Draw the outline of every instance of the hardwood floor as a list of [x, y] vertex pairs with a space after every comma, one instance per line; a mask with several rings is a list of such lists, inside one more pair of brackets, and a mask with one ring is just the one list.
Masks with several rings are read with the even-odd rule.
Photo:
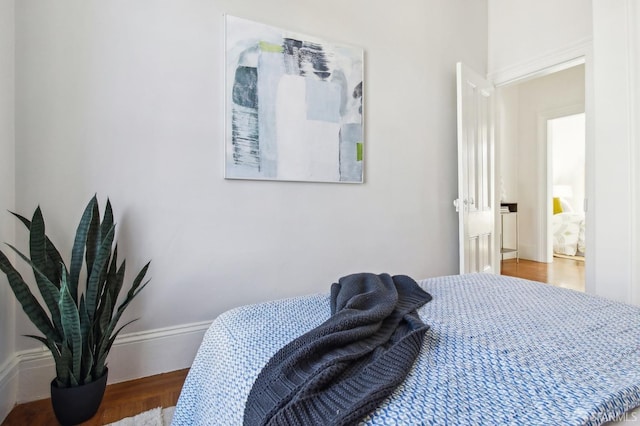
[[554, 257], [553, 263], [544, 263], [521, 259], [518, 263], [514, 258], [502, 262], [502, 275], [508, 275], [551, 284], [555, 286], [571, 289], [584, 292], [585, 288], [584, 261], [565, 258], [560, 258]]
[[[170, 407], [176, 404], [189, 369], [186, 369], [131, 381], [108, 385], [105, 394], [103, 401], [96, 415], [81, 425], [88, 426], [104, 425], [158, 407]], [[14, 408], [2, 424], [2, 426], [41, 426], [58, 425], [49, 398], [19, 405]]]

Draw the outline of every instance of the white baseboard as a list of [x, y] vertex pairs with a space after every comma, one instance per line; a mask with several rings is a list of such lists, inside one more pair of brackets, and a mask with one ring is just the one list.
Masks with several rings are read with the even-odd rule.
[[504, 260], [515, 259], [518, 257], [515, 252], [511, 252], [509, 253], [505, 253], [501, 254], [501, 260]]
[[0, 367], [0, 424], [4, 420], [14, 406], [17, 400], [18, 388], [18, 359], [14, 356], [1, 366]]
[[[123, 334], [116, 339], [107, 360], [109, 371], [108, 383], [115, 383], [187, 368], [191, 365], [204, 334], [212, 321], [202, 322], [135, 333]], [[16, 403], [22, 403], [50, 397], [50, 381], [55, 377], [55, 369], [53, 359], [49, 351], [44, 347], [18, 352], [0, 368], [0, 422], [4, 419]]]

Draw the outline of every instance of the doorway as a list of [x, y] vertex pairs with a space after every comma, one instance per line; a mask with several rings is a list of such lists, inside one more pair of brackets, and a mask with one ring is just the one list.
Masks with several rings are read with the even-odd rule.
[[548, 232], [550, 232], [550, 249], [555, 257], [571, 256], [583, 258], [586, 250], [586, 245], [584, 239], [585, 226], [584, 221], [585, 212], [584, 208], [585, 192], [585, 113], [580, 113], [547, 120], [547, 142], [550, 155], [548, 166], [549, 175], [547, 181], [551, 184], [548, 188], [548, 198], [552, 198], [551, 218], [548, 222]]
[[[500, 194], [501, 203], [518, 203], [518, 252], [520, 259], [553, 265], [553, 237], [551, 232], [553, 193], [553, 167], [548, 164], [552, 154], [547, 139], [547, 122], [554, 119], [585, 112], [585, 64], [579, 64], [556, 72], [499, 87], [497, 102], [498, 121], [496, 129], [499, 155], [498, 176], [499, 187], [496, 191]], [[508, 234], [510, 230], [505, 230], [505, 240], [514, 239]], [[572, 202], [581, 204], [576, 197]]]
[[584, 292], [585, 288], [584, 275], [584, 262], [586, 249], [585, 194], [586, 117], [584, 111], [577, 114], [565, 115], [547, 120], [547, 151], [548, 155], [547, 168], [547, 200], [551, 199], [551, 205], [548, 209], [547, 230], [547, 252], [551, 254], [551, 262], [555, 263], [559, 262], [563, 264], [574, 263], [573, 268], [579, 272], [568, 280], [572, 282], [572, 287]]

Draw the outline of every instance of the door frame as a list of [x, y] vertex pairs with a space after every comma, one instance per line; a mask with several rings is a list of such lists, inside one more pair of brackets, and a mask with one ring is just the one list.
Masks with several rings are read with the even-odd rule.
[[[585, 113], [585, 103], [579, 103], [539, 113], [537, 119], [537, 132], [538, 156], [537, 160], [538, 176], [542, 177], [538, 185], [537, 203], [540, 207], [537, 212], [538, 220], [541, 225], [541, 229], [545, 231], [539, 233], [537, 244], [537, 255], [538, 259], [543, 259], [548, 263], [553, 263], [552, 215], [552, 200], [553, 188], [552, 164], [553, 162], [551, 141], [548, 137], [548, 132], [547, 121], [554, 119], [584, 113]], [[585, 157], [586, 155], [586, 139], [585, 141]], [[586, 166], [585, 168], [585, 182], [586, 180]]]
[[[585, 293], [596, 294], [594, 250], [589, 250], [588, 247], [595, 247], [596, 242], [593, 227], [592, 212], [589, 211], [589, 200], [593, 199], [595, 187], [594, 176], [595, 154], [594, 126], [595, 120], [593, 62], [593, 41], [589, 39], [576, 45], [554, 51], [531, 60], [503, 70], [496, 70], [490, 73], [488, 79], [493, 82], [496, 89], [540, 77], [581, 64], [585, 64], [585, 103], [584, 108], [586, 124], [585, 161], [585, 220], [587, 225], [585, 229], [585, 236], [587, 249], [585, 255]], [[496, 131], [496, 169], [500, 170], [499, 154], [501, 141]], [[501, 117], [497, 116], [496, 121], [499, 126]], [[500, 96], [501, 91], [497, 90], [496, 97]], [[499, 182], [497, 176], [495, 182]]]

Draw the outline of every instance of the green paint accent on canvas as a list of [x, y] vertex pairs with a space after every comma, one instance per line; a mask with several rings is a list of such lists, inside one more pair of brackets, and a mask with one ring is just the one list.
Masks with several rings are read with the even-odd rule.
[[275, 53], [282, 53], [284, 48], [280, 45], [271, 43], [264, 41], [260, 41], [259, 44], [260, 49], [264, 52]]
[[358, 142], [357, 144], [356, 142], [357, 154], [357, 161], [363, 161], [363, 144], [362, 142]]

